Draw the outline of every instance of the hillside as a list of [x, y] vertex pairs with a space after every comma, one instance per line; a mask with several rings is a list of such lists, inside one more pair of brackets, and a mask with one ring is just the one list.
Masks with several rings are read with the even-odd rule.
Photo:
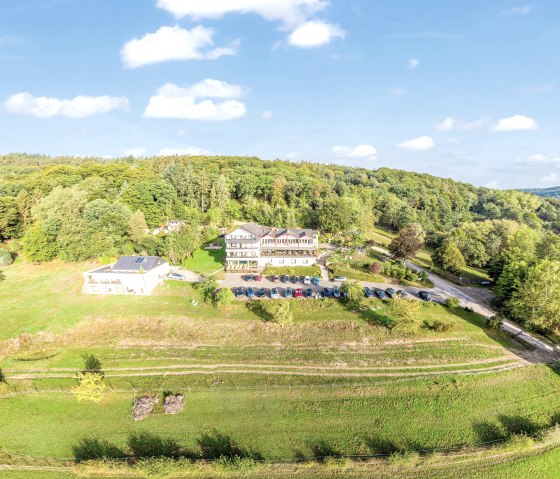
[[538, 196], [556, 198], [560, 198], [560, 185], [555, 187], [543, 188], [530, 188], [520, 189], [520, 191], [536, 195]]

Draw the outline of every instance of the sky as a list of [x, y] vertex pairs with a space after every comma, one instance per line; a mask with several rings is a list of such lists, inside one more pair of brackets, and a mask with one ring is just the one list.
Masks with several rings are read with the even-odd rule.
[[137, 0], [0, 0], [0, 154], [14, 152], [107, 157], [205, 153], [342, 164], [375, 169], [384, 166], [437, 175], [492, 188], [544, 187], [560, 185], [560, 54], [560, 4], [559, 0]]

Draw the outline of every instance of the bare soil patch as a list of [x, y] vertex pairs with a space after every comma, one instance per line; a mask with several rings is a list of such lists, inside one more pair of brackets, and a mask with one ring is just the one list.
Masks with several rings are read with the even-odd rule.
[[152, 414], [155, 408], [158, 403], [158, 395], [154, 396], [144, 396], [139, 398], [135, 400], [132, 414], [135, 421], [140, 421], [145, 419]]
[[165, 414], [172, 414], [172, 415], [180, 413], [184, 410], [185, 403], [185, 399], [183, 395], [178, 394], [174, 395], [167, 395], [164, 400], [163, 407]]

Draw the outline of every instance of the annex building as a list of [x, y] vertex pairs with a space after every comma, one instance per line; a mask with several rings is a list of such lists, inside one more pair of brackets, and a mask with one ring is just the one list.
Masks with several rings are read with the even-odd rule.
[[251, 223], [239, 227], [225, 236], [226, 244], [226, 270], [235, 271], [260, 270], [268, 265], [275, 266], [309, 266], [316, 263], [316, 253], [318, 249], [318, 234], [317, 230], [286, 228], [274, 228]]
[[142, 295], [150, 295], [157, 286], [162, 283], [169, 273], [170, 268], [168, 262], [156, 256], [122, 256], [115, 263], [103, 266], [84, 273], [84, 284], [81, 292], [88, 294], [119, 294]]

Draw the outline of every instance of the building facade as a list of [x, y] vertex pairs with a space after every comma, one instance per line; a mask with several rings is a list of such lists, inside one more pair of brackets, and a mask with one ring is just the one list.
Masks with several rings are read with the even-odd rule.
[[310, 266], [316, 263], [316, 256], [319, 244], [317, 231], [308, 229], [274, 228], [249, 223], [239, 227], [225, 236], [226, 242], [226, 271], [256, 271], [262, 269], [268, 265], [277, 267], [304, 266]]
[[169, 273], [170, 269], [168, 262], [158, 257], [152, 256], [122, 256], [114, 264], [106, 265], [84, 273], [84, 283], [82, 291], [85, 294], [118, 294], [141, 295], [151, 295], [156, 286], [162, 283]]

